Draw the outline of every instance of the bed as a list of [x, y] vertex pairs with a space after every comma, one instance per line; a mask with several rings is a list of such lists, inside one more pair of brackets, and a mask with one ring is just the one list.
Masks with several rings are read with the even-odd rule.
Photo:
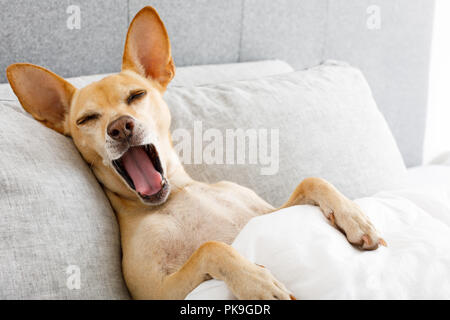
[[[295, 0], [274, 1], [264, 0], [188, 0], [119, 0], [79, 1], [76, 8], [50, 0], [26, 2], [0, 1], [8, 15], [0, 23], [0, 70], [15, 62], [29, 62], [41, 65], [69, 79], [78, 88], [119, 70], [124, 39], [130, 18], [144, 5], [153, 5], [165, 20], [172, 43], [177, 74], [165, 97], [173, 113], [173, 130], [183, 128], [192, 133], [194, 121], [202, 120], [206, 128], [240, 128], [279, 129], [281, 140], [277, 174], [261, 175], [261, 163], [232, 166], [186, 163], [186, 170], [197, 179], [210, 182], [226, 179], [248, 186], [275, 205], [281, 205], [298, 182], [309, 175], [317, 175], [329, 180], [361, 206], [386, 239], [389, 247], [363, 253], [348, 243], [343, 235], [331, 226], [316, 207], [298, 206], [252, 220], [232, 244], [247, 258], [270, 269], [300, 299], [450, 298], [450, 157], [444, 154], [429, 165], [422, 162], [427, 104], [427, 89], [433, 1], [380, 1], [376, 7], [367, 1]], [[130, 299], [121, 273], [120, 235], [114, 213], [100, 186], [70, 140], [42, 126], [23, 111], [8, 84], [0, 84], [0, 245], [0, 299]], [[187, 299], [234, 299], [223, 283], [213, 280], [203, 283]], [[69, 23], [77, 12], [82, 15], [80, 27]], [[297, 135], [310, 137], [314, 143], [292, 140]], [[381, 20], [374, 23], [377, 10], [381, 10]], [[5, 76], [0, 73], [0, 82], [6, 82]]]
[[[432, 165], [408, 169], [409, 185], [400, 190], [380, 192], [371, 197], [356, 200], [389, 245], [370, 252], [358, 250], [348, 243], [344, 235], [332, 227], [317, 207], [307, 206], [300, 206], [284, 209], [266, 216], [255, 218], [245, 227], [232, 244], [243, 256], [267, 268], [294, 293], [297, 299], [450, 299], [450, 167], [443, 165]], [[235, 299], [223, 282], [212, 280], [202, 284], [189, 295], [187, 299]]]

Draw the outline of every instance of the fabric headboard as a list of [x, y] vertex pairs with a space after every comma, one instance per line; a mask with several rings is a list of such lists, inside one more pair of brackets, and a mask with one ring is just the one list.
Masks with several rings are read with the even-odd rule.
[[[28, 62], [41, 65], [65, 77], [92, 74], [114, 72], [120, 69], [121, 58], [127, 27], [134, 14], [143, 6], [152, 5], [158, 10], [167, 27], [172, 44], [175, 62], [178, 66], [259, 60], [275, 58], [287, 61], [296, 69], [311, 67], [327, 59], [344, 60], [362, 69], [370, 84], [377, 102], [392, 130], [408, 166], [421, 164], [427, 103], [427, 86], [434, 1], [426, 0], [213, 0], [22, 0], [0, 0], [0, 6], [3, 12], [0, 22], [0, 68], [4, 70], [9, 64], [16, 62]], [[3, 71], [0, 76], [0, 82], [7, 82]]]

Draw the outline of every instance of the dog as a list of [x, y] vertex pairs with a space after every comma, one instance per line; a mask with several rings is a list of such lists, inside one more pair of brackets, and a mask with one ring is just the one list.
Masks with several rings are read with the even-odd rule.
[[[77, 89], [57, 75], [39, 66], [21, 63], [10, 65], [7, 69], [7, 77], [23, 108], [44, 125], [62, 134], [70, 137], [104, 189], [115, 211], [119, 223], [123, 256], [122, 263], [124, 278], [133, 299], [183, 299], [202, 282], [212, 278], [224, 281], [238, 299], [295, 299], [291, 292], [264, 267], [250, 262], [229, 245], [250, 219], [277, 210], [246, 187], [224, 181], [212, 184], [195, 181], [186, 173], [172, 145], [170, 131], [171, 115], [162, 95], [175, 73], [168, 34], [155, 8], [145, 6], [134, 18], [127, 33], [121, 72], [104, 78], [81, 89]], [[361, 209], [329, 183], [319, 178], [307, 178], [300, 183], [282, 208], [305, 204], [318, 206], [331, 224], [343, 232], [350, 243], [364, 250], [372, 250], [386, 244]]]

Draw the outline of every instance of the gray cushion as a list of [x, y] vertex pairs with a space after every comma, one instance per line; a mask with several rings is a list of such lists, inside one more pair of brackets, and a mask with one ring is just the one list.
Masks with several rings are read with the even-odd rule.
[[[45, 127], [16, 109], [6, 102], [0, 104], [1, 115], [0, 120], [0, 213], [0, 299], [106, 299], [129, 298], [128, 293], [121, 275], [120, 243], [117, 223], [112, 210], [103, 192], [88, 167], [74, 147], [71, 140]], [[78, 266], [80, 271], [80, 289], [70, 290], [66, 283], [71, 275], [66, 273], [70, 265]]]
[[[383, 117], [377, 108], [368, 85], [360, 71], [343, 63], [329, 62], [312, 69], [252, 80], [229, 82], [220, 84], [183, 88], [172, 88], [166, 93], [165, 98], [172, 113], [174, 145], [188, 164], [185, 169], [196, 179], [211, 182], [229, 180], [250, 187], [275, 206], [282, 204], [302, 179], [311, 176], [323, 177], [334, 184], [346, 195], [352, 198], [367, 196], [380, 190], [399, 187], [406, 169], [395, 141]], [[260, 169], [268, 167], [258, 158], [255, 164], [249, 164], [247, 147], [245, 164], [224, 165], [220, 164], [194, 163], [194, 147], [182, 152], [181, 147], [186, 140], [194, 146], [196, 138], [201, 140], [197, 150], [208, 153], [206, 148], [212, 141], [202, 141], [202, 133], [212, 128], [225, 138], [227, 129], [256, 129], [258, 134], [264, 130], [270, 135], [271, 130], [279, 130], [279, 156], [274, 163], [279, 160], [274, 174], [268, 174]], [[194, 137], [194, 121], [201, 121], [202, 131]], [[220, 157], [223, 164], [230, 150], [224, 147], [224, 154]], [[225, 146], [229, 139], [218, 138]], [[267, 142], [270, 148], [270, 139], [258, 139]]]
[[169, 85], [169, 88], [176, 86], [192, 86], [210, 84], [221, 83], [229, 81], [242, 80], [249, 80], [261, 77], [285, 73], [295, 71], [290, 65], [283, 61], [279, 60], [265, 60], [263, 61], [259, 61], [240, 63], [197, 66], [182, 67], [177, 69], [175, 77]]

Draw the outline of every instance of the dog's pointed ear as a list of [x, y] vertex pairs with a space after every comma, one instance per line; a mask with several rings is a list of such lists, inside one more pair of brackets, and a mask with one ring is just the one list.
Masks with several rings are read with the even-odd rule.
[[150, 78], [158, 82], [164, 91], [175, 74], [175, 68], [171, 53], [171, 47], [167, 32], [163, 23], [155, 9], [148, 6], [139, 11], [131, 23], [127, 35], [125, 46], [122, 66], [122, 70], [132, 70], [145, 77]]
[[13, 90], [24, 109], [28, 112], [37, 120], [41, 122], [48, 127], [60, 133], [68, 135], [65, 124], [69, 110], [72, 97], [76, 90], [70, 83], [48, 70], [38, 66], [30, 64], [19, 63], [11, 65], [6, 69], [7, 77]]

